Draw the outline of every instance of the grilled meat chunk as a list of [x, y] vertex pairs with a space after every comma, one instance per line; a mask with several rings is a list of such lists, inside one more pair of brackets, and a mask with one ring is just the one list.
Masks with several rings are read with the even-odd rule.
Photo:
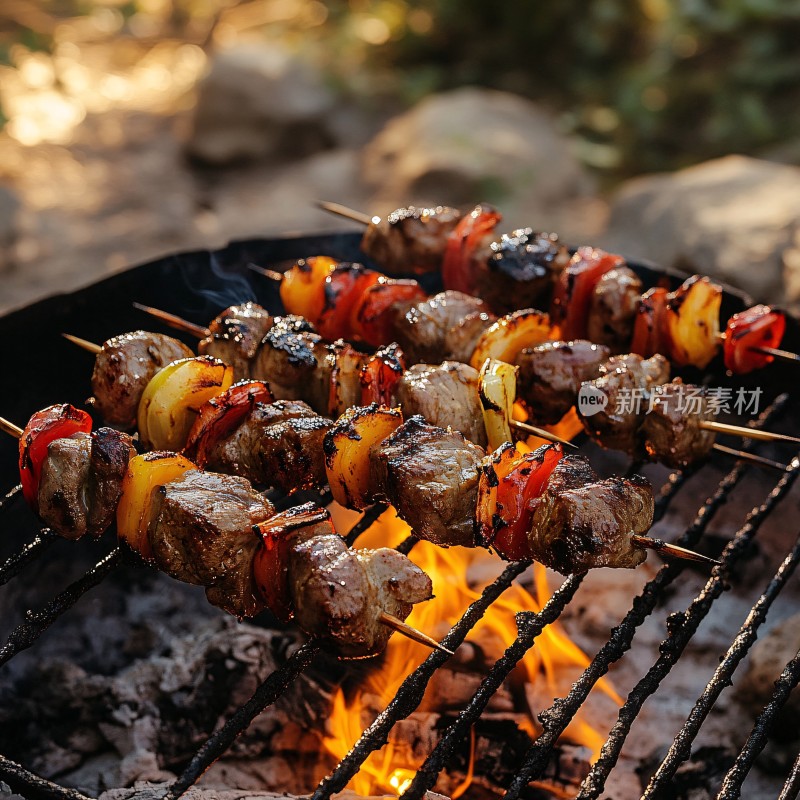
[[161, 487], [155, 492], [148, 535], [157, 567], [176, 579], [205, 587], [209, 602], [240, 618], [253, 616], [266, 607], [253, 579], [253, 558], [262, 541], [253, 531], [253, 526], [268, 519], [273, 513], [272, 504], [256, 493], [246, 479], [190, 469], [178, 480]]
[[471, 259], [470, 269], [474, 272], [476, 283], [476, 294], [485, 300], [496, 314], [506, 314], [523, 307], [541, 307], [555, 281], [569, 262], [570, 254], [566, 247], [560, 243], [556, 234], [535, 232], [530, 228], [516, 230], [478, 248]]
[[633, 568], [646, 559], [646, 551], [631, 542], [631, 535], [645, 533], [652, 525], [654, 506], [652, 491], [649, 482], [635, 475], [632, 479], [611, 478], [599, 482], [585, 457], [568, 455], [564, 457], [555, 467], [543, 494], [531, 502], [534, 509], [532, 528], [529, 539], [535, 559], [563, 574], [579, 573], [597, 567]]
[[643, 287], [640, 279], [629, 267], [619, 267], [609, 271], [602, 276], [594, 290], [590, 303], [587, 330], [588, 337], [591, 341], [606, 345], [615, 353], [622, 352], [631, 341], [635, 319]]
[[487, 440], [479, 394], [479, 373], [469, 365], [452, 361], [446, 361], [437, 366], [418, 364], [405, 371], [397, 386], [397, 399], [405, 416], [422, 415], [429, 424], [444, 427], [448, 426], [460, 432], [473, 443], [486, 447]]
[[468, 314], [445, 334], [444, 343], [444, 351], [450, 360], [463, 363], [469, 363], [481, 335], [497, 320], [493, 314], [483, 311], [477, 311]]
[[275, 318], [274, 323], [265, 336], [251, 369], [253, 379], [267, 381], [275, 397], [279, 399], [302, 399], [318, 412], [327, 413], [330, 390], [331, 373], [335, 364], [335, 359], [329, 359], [331, 349], [304, 318], [291, 315]]
[[642, 431], [648, 455], [673, 468], [683, 468], [695, 461], [707, 457], [714, 443], [716, 434], [699, 426], [702, 421], [712, 419], [713, 415], [707, 400], [706, 388], [683, 383], [679, 377], [670, 382], [654, 388], [649, 411], [643, 422]]
[[329, 533], [308, 538], [296, 537], [290, 548], [288, 581], [296, 619], [306, 633], [335, 642], [339, 656], [353, 658], [365, 658], [379, 653], [384, 649], [392, 631], [378, 620], [382, 611], [405, 620], [414, 604], [432, 598], [431, 579], [402, 554], [386, 548], [375, 550], [350, 550], [340, 536]]
[[644, 457], [644, 443], [640, 431], [648, 408], [650, 392], [653, 387], [665, 382], [669, 376], [669, 362], [659, 354], [647, 359], [633, 354], [611, 357], [600, 369], [600, 377], [586, 384], [603, 393], [607, 399], [607, 405], [600, 412], [587, 416], [579, 413], [585, 430], [594, 439], [607, 448], [623, 450], [635, 457]]
[[139, 404], [143, 391], [156, 372], [173, 361], [193, 356], [192, 351], [180, 341], [166, 335], [141, 331], [136, 331], [112, 338], [105, 342], [96, 358], [92, 378], [92, 389], [95, 407], [106, 422], [123, 427], [131, 427], [135, 422]]
[[318, 416], [305, 402], [280, 400], [270, 404], [256, 404], [251, 413], [229, 436], [218, 441], [209, 452], [206, 467], [210, 469], [247, 478], [252, 483], [278, 487], [287, 492], [324, 485], [326, 479], [322, 444], [325, 434], [332, 424], [331, 420]]
[[531, 416], [531, 420], [537, 424], [555, 424], [572, 408], [582, 383], [597, 377], [601, 366], [609, 357], [609, 348], [584, 340], [576, 340], [571, 342], [557, 341], [544, 343], [533, 348], [522, 350], [515, 363], [519, 366], [518, 383], [518, 393], [525, 403]]
[[477, 315], [478, 322], [483, 322], [482, 314], [487, 314], [485, 320], [488, 326], [494, 320], [488, 316], [489, 308], [482, 300], [456, 291], [449, 290], [440, 293], [422, 302], [416, 303], [406, 312], [404, 317], [396, 327], [395, 338], [405, 353], [409, 363], [438, 363], [450, 357], [448, 350], [448, 335], [451, 343], [463, 348], [463, 343], [458, 340], [458, 334], [452, 333], [469, 315]]
[[262, 306], [252, 302], [248, 302], [241, 305], [231, 306], [214, 319], [209, 327], [210, 335], [201, 341], [198, 347], [199, 354], [212, 356], [234, 367], [234, 381], [251, 378], [251, 365], [263, 338], [272, 326], [273, 318]]
[[76, 540], [85, 535], [100, 536], [113, 520], [128, 462], [134, 453], [130, 436], [109, 428], [99, 428], [90, 434], [80, 433], [53, 441], [48, 448], [47, 456], [43, 463], [38, 496], [38, 508], [41, 519], [65, 539]]
[[328, 413], [338, 416], [344, 413], [348, 409], [361, 404], [361, 373], [362, 369], [369, 359], [368, 355], [356, 351], [351, 345], [339, 341], [330, 346], [326, 361], [326, 368], [330, 370], [330, 389], [327, 408]]
[[422, 417], [414, 416], [404, 422], [393, 434], [370, 450], [370, 468], [371, 482], [377, 495], [391, 503], [419, 537], [444, 546], [456, 545], [475, 546], [475, 513], [478, 491], [478, 467], [485, 454], [481, 448], [466, 440], [461, 433], [427, 424]]
[[462, 217], [462, 213], [456, 209], [440, 206], [433, 208], [416, 208], [412, 206], [395, 210], [382, 219], [372, 221], [365, 232], [361, 244], [362, 251], [376, 262], [389, 275], [430, 272], [440, 268], [448, 238]]

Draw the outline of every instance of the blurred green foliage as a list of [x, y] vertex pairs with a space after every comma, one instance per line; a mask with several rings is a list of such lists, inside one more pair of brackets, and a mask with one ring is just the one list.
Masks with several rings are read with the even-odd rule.
[[468, 84], [489, 86], [521, 93], [557, 111], [565, 129], [577, 135], [583, 159], [612, 178], [640, 172], [673, 168], [731, 152], [758, 154], [780, 146], [787, 152], [800, 152], [800, 0], [497, 0], [245, 0], [56, 0], [40, 4], [34, 0], [14, 0], [16, 10], [30, 2], [29, 24], [17, 17], [11, 27], [0, 25], [0, 61], [14, 40], [31, 48], [49, 48], [51, 32], [42, 20], [92, 14], [112, 7], [120, 22], [117, 34], [134, 36], [140, 28], [149, 37], [182, 38], [213, 47], [215, 30], [237, 20], [271, 38], [277, 38], [313, 53], [336, 83], [364, 99], [406, 105], [430, 92]]

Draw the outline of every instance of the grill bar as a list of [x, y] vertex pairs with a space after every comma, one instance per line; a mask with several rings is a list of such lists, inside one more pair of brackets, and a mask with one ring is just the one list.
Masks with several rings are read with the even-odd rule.
[[15, 500], [21, 493], [22, 487], [20, 483], [8, 491], [0, 501], [0, 513]]
[[13, 791], [21, 794], [29, 800], [92, 800], [75, 789], [66, 788], [45, 779], [27, 770], [20, 765], [0, 754], [0, 777]]
[[[575, 683], [567, 696], [559, 700], [538, 716], [544, 729], [526, 753], [520, 770], [508, 789], [506, 797], [516, 799], [530, 781], [541, 776], [546, 768], [550, 752], [581, 706], [598, 680], [606, 674], [612, 664], [621, 658], [630, 647], [636, 631], [654, 609], [664, 589], [680, 575], [684, 566], [673, 562], [663, 566], [655, 577], [645, 585], [620, 624], [613, 630], [610, 638], [597, 653], [590, 664]], [[722, 480], [713, 495], [707, 499], [688, 528], [676, 541], [680, 546], [692, 547], [699, 541], [711, 520], [746, 473], [748, 465], [739, 461]], [[662, 516], [666, 509], [666, 504], [685, 483], [685, 474], [673, 473], [664, 486], [657, 501], [656, 510]], [[760, 426], [766, 424], [783, 409], [788, 398], [782, 394], [753, 424]]]
[[439, 774], [445, 767], [455, 748], [468, 733], [500, 686], [519, 662], [532, 647], [544, 628], [556, 620], [573, 597], [585, 575], [574, 575], [567, 578], [539, 612], [526, 612], [517, 614], [518, 633], [516, 639], [507, 649], [501, 658], [493, 665], [470, 702], [462, 711], [454, 723], [450, 725], [414, 777], [411, 784], [401, 797], [405, 800], [420, 800], [435, 783]]
[[717, 800], [733, 800], [740, 797], [742, 785], [753, 763], [766, 744], [767, 737], [777, 715], [788, 699], [790, 693], [800, 681], [800, 650], [787, 665], [776, 682], [776, 687], [772, 697], [757, 719], [749, 736], [738, 757], [724, 778]]
[[724, 689], [732, 684], [732, 675], [757, 638], [759, 628], [766, 618], [769, 608], [795, 570], [800, 556], [800, 536], [787, 556], [744, 622], [730, 647], [674, 741], [668, 753], [651, 780], [643, 796], [643, 798], [654, 798], [675, 773], [680, 764], [690, 756], [692, 743], [714, 704]]
[[320, 644], [314, 640], [310, 640], [302, 646], [279, 668], [270, 674], [259, 686], [249, 700], [234, 713], [219, 730], [214, 733], [203, 745], [180, 776], [169, 788], [166, 798], [178, 798], [192, 786], [202, 775], [232, 744], [237, 737], [246, 730], [254, 718], [277, 699], [310, 664], [320, 649]]
[[73, 606], [85, 593], [105, 579], [122, 561], [122, 555], [119, 548], [115, 548], [79, 579], [65, 589], [39, 611], [26, 613], [26, 619], [13, 630], [5, 644], [0, 650], [0, 667], [20, 652], [32, 646], [41, 634], [63, 613]]
[[387, 503], [377, 503], [365, 511], [363, 516], [351, 529], [345, 538], [346, 543], [348, 547], [352, 547], [355, 543], [359, 536], [367, 531], [389, 507]]
[[762, 523], [793, 486], [800, 470], [800, 460], [795, 456], [786, 472], [761, 506], [749, 514], [747, 520], [726, 547], [721, 557], [721, 565], [715, 568], [705, 587], [684, 612], [677, 612], [669, 616], [667, 623], [669, 634], [660, 647], [661, 655], [648, 672], [631, 691], [619, 712], [618, 718], [601, 752], [600, 757], [583, 783], [578, 798], [582, 800], [599, 796], [602, 792], [608, 775], [615, 764], [632, 725], [647, 698], [654, 693], [680, 656], [714, 602], [724, 591], [730, 567], [743, 555]]
[[[393, 699], [386, 708], [362, 734], [358, 741], [330, 775], [322, 780], [310, 800], [328, 800], [332, 794], [342, 791], [370, 754], [384, 746], [388, 740], [388, 733], [398, 721], [406, 718], [417, 708], [423, 697], [427, 685], [434, 673], [449, 658], [445, 653], [435, 650], [404, 680]], [[489, 606], [510, 586], [514, 579], [530, 566], [530, 562], [513, 562], [507, 566], [498, 578], [484, 589], [480, 597], [471, 604], [463, 615], [441, 642], [444, 647], [453, 651], [461, 645], [469, 632], [481, 618]]]
[[778, 800], [795, 800], [800, 792], [800, 752], [794, 763], [791, 771], [783, 787]]
[[50, 528], [43, 528], [33, 539], [20, 550], [8, 558], [0, 568], [0, 586], [5, 584], [16, 576], [32, 561], [39, 557], [49, 545], [56, 541], [58, 537]]

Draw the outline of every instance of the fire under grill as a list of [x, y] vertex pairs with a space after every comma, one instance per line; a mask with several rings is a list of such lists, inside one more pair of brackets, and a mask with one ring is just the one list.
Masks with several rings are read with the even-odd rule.
[[[20, 382], [15, 393], [6, 394], [3, 415], [24, 422], [33, 410], [54, 402], [81, 403], [88, 391], [89, 361], [59, 338], [62, 330], [100, 341], [118, 332], [148, 325], [130, 306], [134, 300], [181, 312], [204, 323], [222, 307], [250, 296], [277, 312], [277, 292], [269, 285], [248, 277], [247, 263], [275, 265], [290, 259], [322, 253], [358, 261], [358, 236], [341, 235], [238, 243], [212, 255], [200, 253], [172, 257], [128, 271], [73, 294], [52, 298], [0, 319], [7, 341], [12, 341], [8, 373]], [[640, 666], [597, 760], [567, 796], [601, 797], [644, 705], [663, 685], [726, 590], [746, 571], [760, 528], [782, 508], [800, 472], [800, 458], [792, 458], [786, 471], [758, 475], [759, 486], [769, 487], [754, 508], [725, 527], [736, 532], [723, 541], [708, 535], [709, 526], [758, 467], [717, 457], [711, 465], [670, 474], [661, 470], [655, 520], [681, 518], [681, 531], [671, 528], [668, 537], [677, 544], [710, 552], [722, 561], [688, 603], [667, 616], [667, 630], [653, 661]], [[108, 535], [96, 543], [67, 544], [46, 529], [37, 529], [17, 486], [0, 503], [5, 559], [0, 568], [6, 622], [25, 607], [26, 592], [7, 594], [46, 560], [68, 560], [75, 548], [96, 561], [92, 567], [10, 625], [0, 649], [0, 666], [8, 669], [15, 657], [37, 644], [49, 627], [57, 637], [60, 618], [110, 575], [139, 566]], [[602, 677], [635, 646], [634, 637], [655, 610], [666, 604], [687, 570], [685, 562], [663, 564], [631, 600], [629, 608], [568, 691], [539, 714], [540, 725], [506, 781], [505, 798], [528, 797], [531, 784], [553, 774], [553, 758], [560, 739]], [[768, 613], [789, 582], [800, 559], [800, 535], [781, 552], [782, 560], [754, 584], [757, 598], [731, 643], [719, 651], [719, 663], [680, 730], [667, 732], [671, 744], [643, 778], [644, 798], [672, 797], [675, 774], [690, 756], [695, 742], [737, 667], [747, 656]], [[476, 691], [440, 734], [400, 795], [408, 800], [422, 798], [469, 740], [472, 730], [508, 676], [545, 631], [568, 609], [585, 578], [579, 575], [566, 578], [539, 610], [518, 612], [516, 638], [486, 672]], [[265, 709], [273, 704], [324, 655], [317, 641], [308, 640], [286, 658], [193, 754], [187, 754], [180, 773], [166, 795], [175, 799], [189, 790]], [[418, 709], [426, 689], [449, 657], [433, 650], [401, 683], [393, 698], [313, 793], [313, 800], [324, 800], [343, 790], [371, 755], [386, 745], [392, 729]], [[800, 675], [800, 652], [785, 665], [770, 700], [740, 737], [741, 750], [725, 764], [713, 790], [720, 799], [737, 797]], [[487, 611], [530, 565], [520, 562], [508, 564], [466, 609], [441, 642], [456, 651]], [[769, 404], [747, 424], [790, 432], [800, 422], [795, 399], [782, 392], [779, 369], [758, 375]], [[0, 755], [0, 780], [25, 797], [87, 800], [84, 794], [33, 774], [26, 766]], [[5, 441], [0, 444], [0, 475], [7, 487], [14, 483], [15, 445]], [[800, 754], [785, 779], [780, 798], [795, 798], [800, 790]], [[351, 545], [368, 530], [385, 508], [369, 510], [347, 535]], [[731, 292], [726, 296], [723, 315], [741, 308], [742, 298]], [[658, 273], [642, 264], [638, 268], [650, 285]], [[786, 459], [786, 449], [770, 453], [762, 447], [757, 452]], [[786, 338], [792, 346], [799, 337], [796, 324]], [[399, 546], [408, 553], [416, 542], [412, 536]], [[785, 528], [800, 530], [787, 512]], [[605, 457], [599, 449], [591, 453], [593, 464]]]

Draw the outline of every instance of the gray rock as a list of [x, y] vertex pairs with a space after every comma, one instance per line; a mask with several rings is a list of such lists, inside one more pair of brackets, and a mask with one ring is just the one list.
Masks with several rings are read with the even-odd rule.
[[647, 258], [662, 264], [717, 277], [738, 286], [760, 300], [800, 302], [800, 168], [738, 156], [728, 156], [670, 174], [636, 178], [625, 184], [614, 200], [604, 245], [632, 257]]
[[240, 45], [216, 54], [207, 77], [200, 84], [192, 134], [188, 144], [188, 152], [194, 157], [214, 165], [225, 165], [233, 162], [257, 159], [270, 155], [304, 155], [324, 149], [332, 142], [332, 136], [326, 125], [325, 116], [333, 105], [334, 95], [325, 85], [320, 73], [307, 62], [276, 45]]
[[364, 149], [364, 179], [377, 193], [376, 204], [383, 206], [382, 201], [439, 204], [462, 206], [485, 200], [502, 205], [508, 221], [513, 220], [515, 209], [525, 207], [529, 225], [536, 222], [537, 215], [547, 215], [551, 207], [584, 194], [591, 185], [564, 135], [560, 133], [551, 117], [530, 101], [509, 93], [475, 88], [465, 88], [429, 97], [407, 112], [393, 119]]

